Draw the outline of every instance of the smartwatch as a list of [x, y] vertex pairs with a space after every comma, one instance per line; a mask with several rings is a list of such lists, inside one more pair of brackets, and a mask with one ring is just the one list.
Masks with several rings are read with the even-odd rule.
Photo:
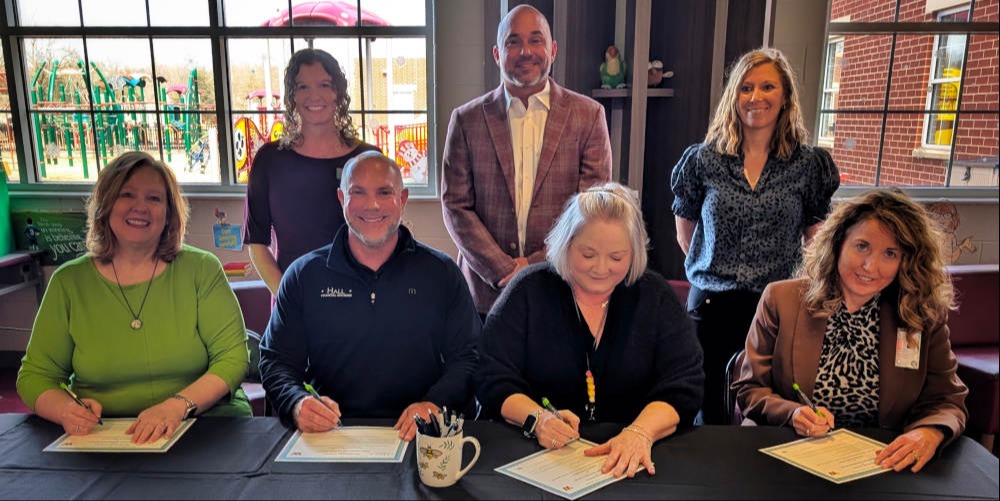
[[538, 418], [542, 411], [540, 410], [527, 416], [527, 417], [522, 425], [522, 431], [525, 437], [530, 438], [535, 438], [535, 433], [534, 433]]

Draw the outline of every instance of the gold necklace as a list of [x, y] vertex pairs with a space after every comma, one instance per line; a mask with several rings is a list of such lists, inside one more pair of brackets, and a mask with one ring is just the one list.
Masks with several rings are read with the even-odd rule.
[[133, 318], [130, 325], [133, 330], [139, 330], [143, 324], [139, 317], [141, 314], [150, 290], [152, 281], [156, 271], [158, 263], [158, 259], [154, 259], [154, 265], [146, 290], [139, 308], [138, 312], [134, 311], [131, 306], [120, 282], [114, 262], [112, 258], [111, 263], [116, 282], [128, 309]]

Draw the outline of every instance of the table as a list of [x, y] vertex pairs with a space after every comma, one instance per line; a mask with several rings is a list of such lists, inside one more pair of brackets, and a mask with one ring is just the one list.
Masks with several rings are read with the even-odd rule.
[[[539, 450], [537, 444], [524, 438], [516, 427], [496, 422], [466, 422], [466, 434], [477, 437], [484, 447], [479, 462], [455, 486], [435, 490], [422, 485], [417, 476], [412, 443], [402, 464], [277, 463], [272, 460], [292, 433], [272, 417], [258, 417], [246, 419], [201, 418], [167, 454], [86, 454], [46, 453], [41, 450], [61, 434], [61, 428], [33, 415], [0, 415], [0, 499], [44, 498], [49, 499], [148, 499], [152, 498], [230, 499], [561, 499], [496, 472], [494, 468]], [[770, 427], [705, 426], [657, 442], [652, 453], [658, 472], [652, 477], [644, 473], [597, 491], [583, 499], [707, 499], [730, 498], [782, 499], [899, 499], [932, 498], [997, 499], [1000, 494], [1000, 465], [998, 459], [968, 437], [960, 437], [919, 474], [891, 472], [837, 486], [761, 453], [757, 449], [796, 439], [791, 429]], [[612, 435], [621, 427], [606, 424], [584, 427], [584, 437], [598, 442]], [[864, 434], [887, 442], [893, 435], [887, 430], [860, 430]], [[347, 425], [392, 423], [382, 420], [344, 420]]]

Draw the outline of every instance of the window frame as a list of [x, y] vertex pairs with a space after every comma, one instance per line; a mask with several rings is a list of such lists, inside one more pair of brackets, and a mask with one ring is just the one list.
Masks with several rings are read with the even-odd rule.
[[[826, 41], [835, 36], [860, 35], [891, 35], [894, 48], [898, 35], [962, 34], [967, 38], [961, 78], [963, 83], [967, 73], [964, 68], [968, 62], [969, 43], [972, 35], [1000, 35], [1000, 23], [989, 21], [939, 22], [853, 22], [849, 20], [831, 20], [833, 1], [827, 1]], [[816, 120], [816, 131], [824, 114], [853, 113], [881, 114], [882, 124], [880, 129], [879, 152], [876, 161], [876, 186], [840, 186], [837, 197], [849, 197], [884, 186], [878, 183], [886, 132], [886, 118], [892, 115], [919, 113], [928, 116], [937, 113], [932, 110], [897, 110], [889, 108], [891, 85], [887, 84], [882, 107], [874, 109], [824, 109], [821, 96], [818, 100], [819, 107]], [[944, 198], [965, 202], [981, 203], [996, 203], [1000, 198], [1000, 190], [996, 187], [941, 186], [937, 187], [909, 186], [897, 186], [915, 198], [921, 200], [932, 200]], [[964, 115], [995, 115], [999, 110], [963, 110], [961, 106], [964, 86], [960, 88], [955, 114], [957, 122]], [[964, 2], [953, 2], [947, 9], [968, 9], [973, 19], [977, 0], [971, 0]], [[954, 164], [955, 148], [948, 147], [946, 179], [950, 179]], [[900, 0], [895, 1], [895, 19], [899, 19]], [[829, 44], [824, 44], [823, 62], [826, 61]], [[892, 53], [890, 53], [888, 72], [892, 70]], [[825, 74], [821, 74], [819, 85], [823, 85]]]
[[[963, 53], [962, 68], [965, 64], [964, 56], [967, 52], [967, 47], [969, 43], [968, 36], [963, 34], [950, 33], [944, 34], [940, 33], [934, 35], [927, 87], [928, 88], [925, 107], [929, 110], [942, 110], [935, 104], [935, 89], [951, 83], [962, 84], [962, 76], [954, 77], [936, 77], [938, 66], [941, 62], [939, 52], [947, 46], [941, 46], [942, 36], [963, 36]], [[953, 145], [954, 141], [947, 145], [928, 142], [930, 132], [938, 132], [938, 129], [932, 129], [937, 115], [928, 114], [924, 118], [921, 139], [921, 148], [929, 150], [937, 150], [945, 152], [949, 152]], [[945, 22], [944, 18], [959, 13], [968, 12], [967, 18], [971, 18], [970, 3], [965, 5], [940, 11], [935, 14], [937, 22]], [[957, 116], [953, 113], [947, 113], [953, 116], [953, 131]], [[957, 92], [955, 105], [957, 110]]]
[[[835, 53], [831, 53], [833, 47], [839, 47], [839, 53], [843, 55], [844, 39], [842, 36], [834, 36], [827, 39], [826, 47], [824, 53], [824, 73], [822, 76], [822, 86], [820, 94], [820, 109], [826, 109], [828, 102], [836, 102], [837, 94], [839, 93], [840, 81], [831, 74], [833, 65], [837, 64], [836, 57], [832, 57]], [[825, 115], [819, 114], [817, 120], [817, 142], [820, 146], [833, 145], [834, 136], [830, 135], [823, 135], [824, 129], [824, 119]], [[830, 122], [835, 128], [835, 119]]]
[[[424, 26], [300, 26], [274, 27], [224, 26], [224, 7], [233, 5], [235, 0], [208, 0], [209, 26], [164, 27], [150, 22], [150, 26], [82, 26], [41, 26], [14, 26], [15, 0], [0, 0], [0, 31], [10, 102], [11, 126], [15, 129], [14, 160], [21, 180], [7, 183], [11, 195], [42, 195], [77, 196], [90, 194], [93, 182], [42, 182], [37, 179], [37, 166], [34, 158], [31, 119], [20, 41], [27, 38], [66, 38], [135, 37], [147, 41], [165, 38], [207, 38], [211, 46], [212, 70], [214, 74], [215, 110], [211, 112], [218, 124], [229, 124], [218, 128], [220, 179], [217, 183], [182, 184], [183, 190], [187, 196], [204, 197], [239, 198], [245, 196], [246, 185], [237, 182], [233, 143], [232, 119], [245, 113], [233, 104], [239, 99], [233, 95], [229, 84], [228, 41], [233, 39], [286, 38], [293, 48], [295, 40], [306, 38], [329, 39], [338, 38], [359, 40], [359, 57], [363, 50], [360, 40], [367, 38], [423, 38], [426, 45], [425, 67], [428, 177], [427, 186], [407, 186], [412, 199], [437, 199], [439, 195], [439, 177], [437, 155], [436, 109], [434, 91], [434, 0], [424, 0], [425, 22]], [[363, 106], [360, 97], [352, 96], [351, 115], [382, 115], [399, 110], [381, 110]], [[156, 109], [149, 113], [167, 114], [164, 109]], [[290, 9], [295, 0], [283, 0]], [[365, 0], [350, 0], [364, 7]], [[284, 65], [282, 61], [279, 71], [283, 71]]]

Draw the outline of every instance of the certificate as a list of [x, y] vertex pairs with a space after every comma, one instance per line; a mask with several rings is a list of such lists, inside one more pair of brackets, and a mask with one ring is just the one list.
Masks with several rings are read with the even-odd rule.
[[616, 478], [610, 473], [601, 473], [601, 467], [608, 456], [585, 456], [583, 451], [598, 444], [582, 439], [578, 439], [559, 449], [544, 450], [495, 469], [494, 470], [549, 492], [571, 500], [584, 496], [627, 477]]
[[86, 452], [163, 453], [167, 451], [180, 439], [197, 419], [191, 419], [183, 421], [171, 437], [162, 437], [156, 441], [139, 444], [132, 443], [132, 436], [125, 433], [128, 428], [135, 422], [137, 418], [103, 418], [104, 424], [96, 426], [88, 435], [74, 435], [64, 434], [42, 450], [49, 452]]
[[875, 463], [876, 452], [885, 448], [885, 444], [845, 429], [838, 429], [824, 436], [802, 439], [776, 446], [760, 449], [760, 451], [827, 480], [839, 484], [890, 471]]
[[304, 433], [296, 430], [274, 461], [283, 462], [402, 462], [408, 443], [399, 438], [399, 431], [389, 427], [359, 426], [350, 426], [319, 433]]

